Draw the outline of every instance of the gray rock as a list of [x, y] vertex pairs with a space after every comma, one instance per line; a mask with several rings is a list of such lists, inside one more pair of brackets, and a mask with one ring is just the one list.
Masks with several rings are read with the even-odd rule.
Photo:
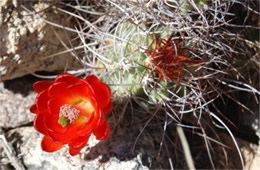
[[34, 99], [36, 94], [33, 92], [28, 92], [30, 93], [26, 96], [21, 95], [23, 94], [17, 93], [13, 93], [12, 91], [5, 88], [3, 83], [0, 83], [0, 127], [11, 128], [18, 127], [18, 126], [26, 124], [32, 121], [34, 116], [29, 110], [30, 106], [34, 103]]
[[79, 64], [77, 60], [68, 53], [66, 53], [52, 57], [48, 57], [59, 52], [66, 50], [62, 43], [67, 42], [66, 46], [70, 47], [68, 39], [73, 39], [74, 34], [68, 31], [66, 32], [62, 29], [56, 28], [46, 23], [43, 19], [48, 19], [48, 21], [70, 27], [72, 23], [65, 14], [61, 14], [52, 8], [53, 2], [51, 1], [33, 1], [1, 0], [0, 3], [0, 26], [0, 42], [1, 46], [0, 51], [0, 81], [12, 79], [18, 77], [41, 70], [48, 71], [64, 70], [64, 68], [79, 68]]
[[53, 153], [47, 153], [43, 151], [42, 150], [40, 145], [42, 139], [42, 135], [38, 133], [37, 132], [33, 127], [22, 127], [24, 128], [19, 128], [12, 130], [7, 134], [7, 138], [10, 143], [12, 143], [12, 144], [15, 149], [17, 155], [19, 155], [21, 162], [23, 162], [24, 166], [28, 169], [34, 170], [35, 169], [54, 169], [52, 170], [59, 169], [80, 169], [80, 168], [82, 164], [81, 159], [80, 161], [79, 156], [71, 157], [67, 154], [67, 150], [68, 149], [64, 148], [57, 152]]
[[[42, 139], [42, 135], [36, 132], [36, 130], [32, 127], [23, 127], [21, 128], [17, 128], [10, 131], [6, 135], [8, 140], [12, 145], [15, 151], [17, 156], [23, 164], [25, 168], [29, 170], [33, 170], [37, 169], [39, 170], [43, 169], [62, 170], [79, 169], [90, 170], [88, 169], [99, 170], [103, 169], [110, 170], [148, 170], [148, 168], [141, 164], [140, 155], [138, 155], [134, 158], [130, 160], [125, 161], [121, 161], [114, 157], [110, 158], [107, 162], [102, 163], [99, 161], [100, 157], [92, 160], [86, 161], [83, 157], [84, 154], [73, 156], [68, 155], [68, 149], [69, 148], [65, 147], [58, 151], [54, 153], [47, 153], [41, 150], [40, 144]], [[93, 146], [99, 143], [92, 135], [89, 144], [82, 150], [83, 154], [89, 146]]]

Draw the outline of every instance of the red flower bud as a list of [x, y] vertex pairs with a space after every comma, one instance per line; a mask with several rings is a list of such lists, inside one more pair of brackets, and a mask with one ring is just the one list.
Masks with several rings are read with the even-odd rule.
[[44, 151], [53, 152], [58, 150], [68, 143], [69, 147], [69, 153], [72, 155], [77, 155], [86, 144], [91, 134], [94, 133], [99, 140], [103, 140], [107, 138], [110, 133], [110, 129], [108, 124], [104, 117], [112, 108], [111, 96], [111, 92], [109, 87], [98, 79], [96, 76], [90, 75], [86, 79], [82, 79], [70, 74], [64, 73], [59, 75], [58, 75], [54, 82], [46, 81], [39, 81], [33, 84], [34, 90], [38, 93], [35, 104], [31, 106], [31, 112], [35, 113], [34, 125], [35, 129], [44, 135], [41, 146]]
[[157, 73], [159, 74], [159, 80], [164, 79], [168, 80], [173, 79], [180, 79], [184, 77], [180, 74], [182, 73], [184, 69], [184, 65], [188, 65], [193, 66], [194, 63], [194, 65], [203, 63], [203, 61], [201, 60], [196, 59], [192, 59], [188, 57], [190, 54], [191, 49], [185, 48], [185, 45], [181, 42], [181, 38], [173, 41], [172, 39], [174, 34], [173, 34], [167, 39], [162, 39], [157, 35], [155, 35], [155, 40], [149, 45], [147, 50], [145, 51], [149, 56], [148, 66], [153, 70], [152, 74]]

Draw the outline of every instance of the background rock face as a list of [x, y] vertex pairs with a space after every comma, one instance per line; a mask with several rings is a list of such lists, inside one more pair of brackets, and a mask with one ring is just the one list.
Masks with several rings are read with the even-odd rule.
[[22, 91], [14, 93], [12, 90], [25, 90], [29, 88], [31, 88], [31, 84], [26, 83], [22, 80], [24, 79], [19, 79], [21, 83], [16, 83], [13, 81], [9, 81], [4, 83], [0, 83], [0, 129], [1, 127], [8, 128], [12, 128], [20, 126], [28, 123], [32, 121], [34, 116], [34, 115], [30, 113], [29, 109], [33, 102], [35, 97], [35, 93], [31, 92], [28, 91], [23, 93]]
[[[90, 161], [86, 161], [80, 158], [80, 155], [72, 156], [68, 155], [68, 149], [69, 148], [65, 147], [58, 151], [54, 153], [47, 153], [42, 150], [40, 144], [43, 136], [35, 131], [34, 127], [24, 127], [20, 128], [17, 128], [8, 132], [7, 136], [8, 142], [12, 143], [14, 154], [20, 156], [17, 162], [23, 169], [23, 165], [27, 169], [32, 170], [39, 169], [68, 170], [73, 169], [96, 170], [100, 170], [104, 169], [109, 170], [148, 170], [148, 168], [141, 164], [140, 155], [130, 160], [121, 161], [116, 158], [112, 158], [104, 163], [99, 162], [99, 158]], [[90, 145], [96, 143], [95, 139], [90, 140]], [[94, 136], [90, 137], [94, 139]], [[0, 147], [1, 150], [1, 144]]]
[[73, 68], [78, 66], [78, 62], [68, 53], [47, 58], [51, 55], [66, 50], [60, 41], [69, 42], [68, 39], [72, 39], [73, 36], [70, 32], [55, 28], [46, 23], [43, 18], [48, 18], [49, 21], [66, 26], [70, 26], [72, 23], [65, 14], [59, 13], [52, 8], [54, 1], [19, 1], [15, 0], [11, 1], [7, 0], [1, 0], [0, 3], [0, 26], [0, 42], [1, 46], [0, 51], [0, 81], [11, 79], [30, 73], [41, 70], [49, 71], [62, 70], [65, 68]]
[[66, 155], [67, 149], [64, 148], [60, 151], [53, 154], [50, 154], [42, 151], [40, 144], [41, 143], [42, 135], [41, 135], [35, 131], [33, 127], [25, 127], [23, 128], [18, 128], [9, 132], [7, 136], [10, 140], [10, 142], [14, 144], [15, 145], [13, 145], [17, 153], [21, 153], [21, 159], [23, 160], [23, 164], [29, 169], [66, 169], [79, 168], [82, 163], [80, 159], [79, 160], [79, 156], [71, 157], [67, 154]]

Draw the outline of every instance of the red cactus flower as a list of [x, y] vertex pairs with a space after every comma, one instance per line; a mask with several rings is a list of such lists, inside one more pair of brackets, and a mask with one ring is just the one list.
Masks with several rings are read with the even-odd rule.
[[34, 90], [38, 93], [35, 104], [31, 106], [31, 112], [35, 113], [34, 126], [38, 131], [44, 135], [41, 146], [44, 151], [51, 152], [57, 151], [65, 145], [68, 144], [69, 148], [69, 153], [72, 155], [77, 155], [86, 144], [92, 132], [93, 132], [98, 140], [103, 140], [107, 138], [110, 133], [110, 129], [108, 124], [104, 117], [111, 110], [112, 106], [111, 99], [110, 101], [111, 93], [110, 88], [95, 76], [91, 75], [84, 79], [80, 79], [70, 74], [63, 73], [63, 74], [58, 75], [54, 82], [46, 81], [39, 81], [33, 84]]
[[163, 78], [168, 80], [171, 79], [179, 79], [184, 77], [180, 74], [183, 72], [184, 66], [184, 65], [191, 64], [198, 64], [202, 63], [202, 60], [198, 60], [189, 58], [188, 57], [190, 54], [190, 49], [185, 48], [183, 43], [181, 43], [181, 39], [176, 40], [172, 42], [173, 33], [167, 40], [163, 39], [162, 39], [157, 35], [155, 35], [155, 40], [149, 45], [147, 50], [145, 51], [149, 56], [149, 61], [148, 65], [151, 69], [155, 69], [152, 73], [154, 74], [154, 72], [159, 74], [159, 80], [163, 79]]

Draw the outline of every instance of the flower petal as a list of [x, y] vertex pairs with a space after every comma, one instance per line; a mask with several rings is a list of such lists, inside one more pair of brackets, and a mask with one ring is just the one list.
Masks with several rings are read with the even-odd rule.
[[[82, 136], [87, 134], [90, 133], [93, 128], [88, 131], [88, 133], [80, 133], [82, 128], [83, 130], [85, 126], [88, 126], [85, 124], [81, 124], [73, 122], [73, 123], [66, 127], [67, 128], [60, 129], [56, 129], [51, 125], [49, 124], [53, 130], [54, 131], [48, 131], [49, 136], [53, 138], [52, 139], [58, 143], [67, 144], [74, 140], [79, 136]], [[58, 131], [62, 132], [60, 131], [64, 130], [64, 132], [62, 133], [56, 132]]]
[[46, 111], [47, 109], [47, 104], [49, 99], [48, 92], [49, 91], [45, 90], [43, 91], [37, 95], [36, 100], [36, 105], [38, 110], [42, 112], [42, 111]]
[[71, 156], [75, 156], [76, 155], [80, 152], [81, 148], [80, 149], [76, 149], [72, 147], [69, 147], [69, 152]]
[[30, 107], [30, 111], [33, 113], [37, 114], [38, 111], [37, 108], [36, 104], [34, 104]]
[[77, 83], [72, 85], [68, 87], [68, 91], [72, 94], [72, 98], [75, 99], [89, 99], [90, 96], [93, 96], [93, 92], [90, 85], [86, 82], [84, 83]]
[[67, 103], [63, 103], [60, 101], [52, 99], [51, 98], [48, 102], [48, 110], [50, 114], [50, 115], [54, 116], [59, 117], [60, 107], [65, 104]]
[[106, 120], [104, 120], [101, 126], [97, 128], [94, 132], [95, 135], [98, 140], [103, 140], [107, 138], [109, 136], [110, 132], [110, 128]]
[[94, 91], [96, 96], [96, 99], [100, 107], [103, 108], [110, 102], [111, 93], [110, 89], [107, 85], [100, 81], [99, 81], [97, 77], [93, 75], [91, 75], [86, 78], [86, 81], [90, 84]]
[[33, 124], [34, 122], [34, 125], [35, 129], [41, 133], [46, 135], [47, 134], [48, 134], [46, 127], [44, 123], [44, 117], [46, 113], [40, 112], [42, 113], [38, 113], [35, 118]]
[[70, 142], [71, 138], [73, 139], [74, 137], [74, 140], [77, 136], [73, 134], [69, 135], [68, 135], [65, 133], [60, 133], [53, 131], [49, 131], [48, 133], [49, 135], [53, 140], [54, 141], [57, 143], [64, 144], [68, 144]]
[[[55, 118], [48, 119], [47, 116], [44, 120], [45, 125], [46, 123], [46, 129], [47, 127], [48, 131], [53, 131], [59, 133], [65, 133], [68, 129], [65, 127], [61, 127], [63, 126], [58, 123], [58, 119], [53, 119]], [[50, 114], [49, 117], [52, 117]]]
[[90, 135], [85, 135], [87, 136], [81, 136], [74, 140], [69, 144], [69, 153], [73, 156], [79, 153], [81, 149], [85, 146], [89, 139]]
[[49, 100], [48, 104], [48, 108], [49, 112], [48, 117], [45, 118], [45, 123], [48, 129], [48, 130], [53, 131], [60, 133], [65, 133], [67, 130], [67, 128], [62, 126], [58, 123], [60, 107], [64, 104], [59, 102], [59, 101], [52, 99], [50, 100]]
[[69, 146], [74, 148], [79, 149], [83, 148], [85, 146], [89, 139], [90, 135], [89, 134], [85, 136], [81, 136], [75, 139], [69, 143]]
[[110, 101], [107, 105], [107, 106], [103, 108], [103, 111], [104, 115], [107, 115], [111, 110], [113, 106], [112, 102]]
[[[73, 137], [69, 134], [72, 134], [77, 137], [77, 136], [81, 136], [85, 135], [89, 133], [91, 133], [91, 132], [95, 127], [95, 121], [91, 121], [91, 123], [88, 123], [88, 118], [85, 118], [85, 120], [84, 120], [84, 116], [79, 117], [78, 119], [68, 126], [68, 131], [66, 133], [68, 136]], [[83, 131], [84, 130], [86, 131]]]
[[68, 129], [67, 133], [74, 133], [78, 135], [79, 136], [85, 136], [83, 135], [91, 133], [91, 131], [94, 131], [92, 130], [99, 126], [103, 119], [103, 116], [101, 110], [97, 110], [95, 114], [94, 112], [90, 117], [87, 123], [85, 124], [80, 128], [74, 127], [70, 129], [70, 132]]
[[[60, 133], [57, 132], [58, 130], [53, 128], [54, 130], [52, 131], [48, 131], [48, 133], [52, 138], [55, 141], [60, 143], [67, 144], [71, 141], [75, 140], [78, 136], [84, 136], [87, 134], [91, 133], [91, 132], [95, 126], [95, 121], [90, 124], [86, 123], [88, 122], [87, 117], [85, 122], [84, 119], [82, 124], [80, 121], [80, 119], [83, 117], [79, 117], [78, 119], [71, 124], [65, 128], [63, 129], [59, 129], [59, 132], [60, 131], [64, 130], [66, 132]], [[82, 131], [86, 128], [88, 129], [86, 131]], [[51, 126], [54, 126], [52, 125], [48, 124]], [[54, 131], [55, 129], [57, 131]], [[78, 123], [79, 122], [81, 123]]]
[[50, 87], [51, 84], [52, 86], [53, 82], [47, 81], [38, 81], [33, 84], [33, 89], [38, 93], [43, 92], [41, 91], [45, 90]]
[[61, 74], [60, 74], [56, 77], [55, 82], [62, 82], [67, 84], [68, 85], [74, 84], [80, 82], [78, 81], [82, 80], [77, 77], [71, 74], [63, 73]]
[[54, 152], [62, 148], [64, 145], [55, 143], [49, 136], [44, 136], [44, 137], [41, 144], [42, 150], [46, 151], [47, 152]]
[[49, 87], [48, 92], [48, 96], [49, 94], [50, 98], [56, 98], [54, 99], [65, 104], [66, 103], [72, 98], [71, 94], [68, 90], [67, 88], [68, 86], [66, 83], [62, 82], [58, 82], [56, 83], [55, 83]]

